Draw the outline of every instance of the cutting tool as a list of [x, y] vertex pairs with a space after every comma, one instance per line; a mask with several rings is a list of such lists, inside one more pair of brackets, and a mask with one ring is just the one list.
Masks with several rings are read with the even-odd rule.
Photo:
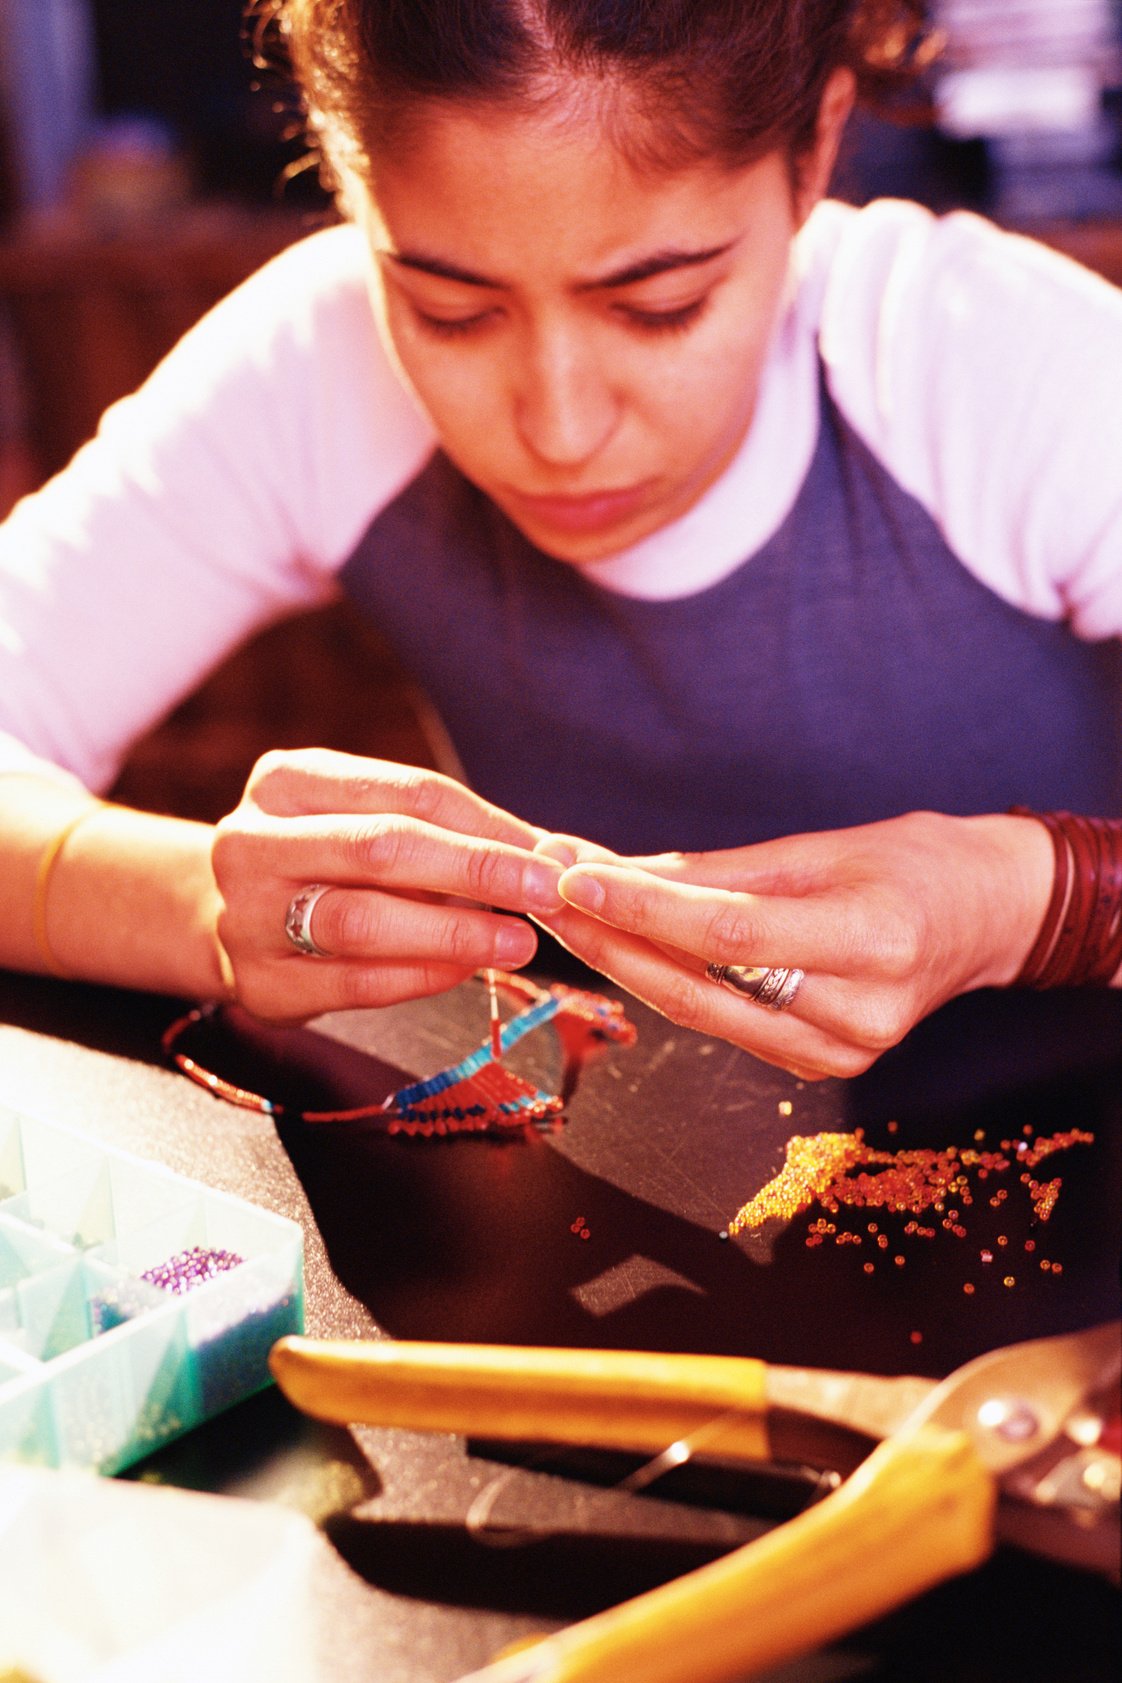
[[1119, 1433], [1122, 1321], [1016, 1344], [981, 1355], [940, 1381], [771, 1365], [752, 1358], [530, 1347], [282, 1338], [269, 1360], [280, 1389], [297, 1407], [323, 1420], [461, 1433], [520, 1442], [595, 1445], [683, 1461], [690, 1453], [732, 1462], [807, 1463], [846, 1475], [829, 1495], [765, 1535], [693, 1572], [500, 1658], [464, 1683], [692, 1683], [736, 1683], [839, 1637], [939, 1582], [983, 1563], [1000, 1539], [1109, 1575], [1119, 1575]]

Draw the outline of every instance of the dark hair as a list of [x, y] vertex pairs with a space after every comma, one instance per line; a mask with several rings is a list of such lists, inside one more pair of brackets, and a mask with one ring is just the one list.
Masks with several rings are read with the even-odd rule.
[[336, 174], [351, 172], [366, 181], [379, 148], [406, 140], [409, 126], [426, 103], [478, 103], [529, 109], [560, 97], [579, 75], [598, 79], [606, 95], [626, 95], [626, 119], [612, 135], [635, 163], [670, 170], [708, 158], [736, 166], [779, 148], [795, 163], [813, 142], [819, 104], [827, 79], [838, 66], [849, 66], [866, 101], [881, 104], [914, 79], [925, 58], [925, 0], [250, 0], [260, 55], [286, 53], [303, 91], [308, 123]]

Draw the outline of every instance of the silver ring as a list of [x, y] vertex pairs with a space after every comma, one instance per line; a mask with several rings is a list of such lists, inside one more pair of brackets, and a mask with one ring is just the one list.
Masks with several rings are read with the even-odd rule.
[[707, 978], [763, 1007], [776, 1011], [785, 1010], [793, 1004], [805, 977], [805, 971], [795, 967], [743, 966], [709, 963], [705, 972]]
[[319, 900], [331, 885], [325, 884], [310, 884], [301, 889], [292, 899], [287, 909], [284, 924], [284, 932], [291, 945], [302, 955], [317, 957], [327, 957], [332, 956], [314, 942], [310, 928], [312, 913]]

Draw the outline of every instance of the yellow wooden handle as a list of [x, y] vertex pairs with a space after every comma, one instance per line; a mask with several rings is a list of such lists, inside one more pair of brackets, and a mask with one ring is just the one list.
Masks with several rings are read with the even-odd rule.
[[548, 1638], [529, 1650], [499, 1661], [474, 1676], [473, 1683], [619, 1683], [619, 1679], [642, 1678], [644, 1683], [724, 1683], [744, 1679], [827, 1643], [937, 1583], [983, 1561], [992, 1549], [996, 1486], [965, 1434], [926, 1425], [884, 1441], [837, 1492], [762, 1538], [701, 1569]]
[[280, 1339], [270, 1353], [270, 1367], [281, 1390], [297, 1407], [324, 1420], [492, 1436], [505, 1440], [584, 1444], [656, 1454], [683, 1437], [712, 1454], [749, 1460], [768, 1459], [765, 1413], [765, 1363], [747, 1358], [613, 1351], [413, 1342], [320, 1341], [293, 1336]]

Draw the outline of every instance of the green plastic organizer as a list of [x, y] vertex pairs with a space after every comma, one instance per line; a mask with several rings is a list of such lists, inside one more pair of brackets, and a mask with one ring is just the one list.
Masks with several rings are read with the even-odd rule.
[[[0, 1106], [0, 1460], [115, 1473], [270, 1382], [266, 1355], [278, 1336], [303, 1330], [303, 1238], [298, 1224], [56, 1124]], [[194, 1248], [232, 1253], [238, 1264], [177, 1294], [140, 1277]]]

